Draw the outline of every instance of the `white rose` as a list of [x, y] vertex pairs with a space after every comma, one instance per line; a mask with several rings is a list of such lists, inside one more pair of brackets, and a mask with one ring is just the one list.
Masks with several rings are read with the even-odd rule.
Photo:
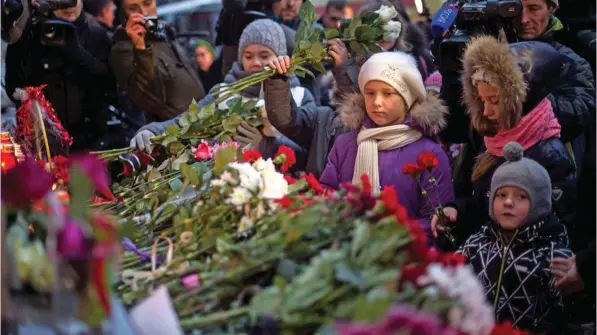
[[386, 32], [392, 33], [392, 32], [397, 34], [399, 35], [401, 31], [401, 23], [397, 21], [390, 21], [383, 25], [383, 30]]
[[238, 183], [238, 182], [229, 171], [224, 171], [220, 177], [221, 181], [222, 181], [231, 185], [237, 185]]
[[388, 43], [391, 42], [396, 41], [399, 36], [400, 35], [394, 32], [385, 32], [383, 35], [383, 41]]
[[380, 9], [375, 12], [379, 15], [380, 19], [384, 22], [388, 22], [398, 15], [398, 13], [394, 7], [395, 6], [388, 6], [382, 5]]
[[251, 197], [251, 193], [245, 188], [241, 187], [238, 187], [234, 188], [232, 193], [228, 199], [225, 201], [228, 203], [237, 206], [241, 206], [248, 202], [249, 201]]
[[256, 192], [260, 190], [262, 186], [261, 174], [257, 171], [248, 163], [230, 163], [229, 167], [234, 169], [239, 172], [240, 186]]
[[285, 196], [288, 192], [288, 184], [283, 175], [277, 172], [263, 174], [264, 186], [263, 191], [260, 198], [273, 200], [274, 199], [279, 199]]

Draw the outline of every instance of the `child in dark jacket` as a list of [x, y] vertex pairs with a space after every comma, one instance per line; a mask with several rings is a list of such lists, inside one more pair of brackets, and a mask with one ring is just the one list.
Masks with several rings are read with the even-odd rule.
[[552, 201], [552, 187], [550, 178], [545, 168], [535, 161], [523, 157], [523, 149], [517, 142], [510, 142], [504, 148], [503, 154], [507, 161], [494, 172], [491, 182], [489, 215], [491, 219], [480, 231], [472, 235], [458, 251], [466, 257], [486, 289], [486, 296], [494, 306], [497, 322], [511, 321], [516, 328], [537, 332], [549, 329], [550, 317], [562, 307], [560, 292], [555, 287], [556, 277], [550, 272], [550, 264], [554, 258], [566, 258], [572, 255], [568, 245], [568, 237], [565, 227], [551, 211]]

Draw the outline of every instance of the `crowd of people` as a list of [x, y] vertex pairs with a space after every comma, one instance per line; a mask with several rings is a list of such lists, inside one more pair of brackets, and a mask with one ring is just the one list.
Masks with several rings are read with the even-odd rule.
[[[337, 189], [343, 182], [359, 182], [363, 172], [369, 176], [375, 191], [394, 186], [410, 217], [418, 219], [434, 247], [458, 252], [466, 257], [486, 289], [487, 298], [493, 303], [498, 323], [509, 320], [517, 327], [537, 333], [590, 334], [595, 332], [595, 118], [595, 3], [578, 12], [555, 0], [521, 0], [522, 12], [514, 27], [517, 41], [506, 41], [504, 35], [473, 37], [462, 56], [463, 73], [457, 78], [445, 78], [438, 66], [428, 21], [413, 23], [399, 2], [394, 5], [399, 13], [394, 21], [402, 27], [399, 37], [378, 42], [383, 51], [362, 59], [354, 59], [340, 39], [327, 40], [329, 60], [325, 65], [329, 73], [303, 79], [289, 74], [302, 0], [276, 0], [259, 4], [259, 12], [239, 28], [236, 23], [220, 29], [221, 48], [206, 40], [195, 40], [189, 48], [177, 43], [175, 30], [165, 23], [151, 18], [159, 16], [155, 0], [121, 0], [116, 9], [112, 0], [78, 0], [75, 7], [54, 11], [53, 16], [70, 23], [60, 46], [50, 46], [33, 38], [23, 38], [7, 46], [4, 91], [10, 98], [16, 88], [46, 84], [45, 94], [74, 140], [71, 151], [105, 149], [109, 105], [118, 106], [133, 120], [129, 130], [121, 128], [112, 146], [130, 145], [147, 152], [152, 149], [150, 138], [161, 134], [183, 116], [193, 99], [202, 107], [218, 99], [212, 94], [218, 87], [238, 81], [269, 66], [278, 74], [239, 93], [243, 101], [263, 100], [262, 127], [241, 123], [234, 140], [244, 147], [257, 148], [265, 158], [272, 157], [281, 144], [294, 148], [297, 158], [292, 174], [313, 173], [326, 188]], [[316, 27], [335, 28], [355, 14], [344, 1], [330, 0]], [[426, 152], [435, 154], [434, 170], [423, 171], [420, 185], [401, 168]], [[231, 22], [230, 6], [222, 11], [220, 26]], [[361, 13], [378, 10], [380, 2], [363, 4]], [[40, 27], [32, 25], [32, 36], [38, 36]], [[462, 92], [449, 89], [457, 81]], [[457, 104], [466, 112], [459, 117]]]

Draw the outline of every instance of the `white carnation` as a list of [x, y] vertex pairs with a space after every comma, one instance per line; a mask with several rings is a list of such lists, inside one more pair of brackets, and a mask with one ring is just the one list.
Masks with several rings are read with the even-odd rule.
[[254, 221], [250, 218], [246, 216], [243, 216], [240, 221], [238, 226], [237, 231], [239, 233], [243, 232], [249, 229], [254, 226]]
[[230, 163], [229, 167], [234, 169], [239, 172], [240, 186], [254, 192], [258, 192], [262, 188], [262, 184], [261, 175], [248, 163]]
[[261, 198], [270, 200], [283, 198], [288, 192], [288, 184], [283, 175], [279, 173], [275, 171], [265, 171], [262, 173], [264, 184], [263, 192], [261, 194]]
[[394, 7], [395, 6], [388, 6], [382, 5], [380, 9], [375, 12], [376, 13], [377, 13], [382, 21], [383, 23], [388, 22], [394, 18], [398, 15], [398, 13]]
[[249, 201], [251, 197], [251, 193], [245, 188], [241, 187], [237, 187], [235, 188], [234, 188], [232, 193], [226, 201], [228, 203], [237, 206], [241, 206], [243, 205]]

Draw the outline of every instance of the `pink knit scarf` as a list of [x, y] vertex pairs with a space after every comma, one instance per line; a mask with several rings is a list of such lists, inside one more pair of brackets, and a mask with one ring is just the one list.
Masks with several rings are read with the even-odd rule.
[[561, 127], [555, 116], [551, 103], [546, 97], [528, 114], [521, 118], [520, 122], [512, 129], [501, 131], [493, 137], [484, 137], [484, 142], [488, 152], [492, 155], [502, 157], [503, 155], [503, 148], [509, 141], [515, 141], [519, 143], [525, 151], [540, 141], [546, 139], [554, 137], [560, 137]]

